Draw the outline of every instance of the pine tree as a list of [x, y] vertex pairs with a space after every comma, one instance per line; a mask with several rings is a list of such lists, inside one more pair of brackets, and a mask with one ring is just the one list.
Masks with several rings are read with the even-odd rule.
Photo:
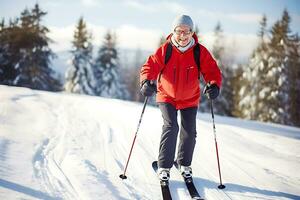
[[23, 86], [28, 87], [33, 89], [37, 89], [55, 91], [60, 90], [61, 84], [59, 80], [55, 76], [55, 72], [50, 68], [51, 58], [52, 60], [55, 56], [51, 49], [50, 50], [49, 43], [52, 41], [46, 36], [49, 31], [46, 27], [41, 24], [42, 19], [47, 13], [41, 10], [37, 3], [32, 10], [25, 9], [21, 14], [20, 22], [21, 22], [20, 28], [20, 32], [14, 42], [17, 47], [16, 50], [18, 50], [19, 58], [17, 65], [14, 67], [18, 70], [18, 74], [14, 82], [15, 85]]
[[9, 85], [13, 85], [15, 79], [17, 75], [17, 69], [13, 66], [16, 66], [18, 58], [18, 54], [14, 47], [14, 43], [13, 38], [17, 38], [17, 33], [20, 33], [19, 28], [17, 25], [17, 20], [13, 21], [10, 21], [10, 22], [9, 26], [6, 26], [5, 23], [4, 18], [1, 23], [0, 30], [0, 83], [3, 84]]
[[274, 24], [271, 30], [271, 37], [269, 45], [270, 55], [267, 74], [269, 79], [267, 79], [271, 89], [268, 95], [269, 97], [265, 103], [268, 107], [268, 111], [260, 120], [292, 125], [299, 125], [300, 123], [298, 111], [300, 107], [299, 97], [300, 97], [299, 81], [300, 73], [300, 62], [299, 53], [300, 47], [298, 35], [291, 32], [290, 27], [291, 18], [287, 10], [284, 10], [281, 19]]
[[105, 36], [103, 45], [99, 49], [97, 57], [95, 61], [94, 68], [95, 80], [97, 81], [95, 90], [97, 95], [105, 97], [124, 99], [128, 99], [128, 93], [121, 76], [119, 72], [120, 72], [118, 58], [118, 53], [116, 47], [116, 35], [108, 31]]
[[242, 116], [248, 119], [261, 119], [268, 110], [265, 105], [266, 98], [269, 98], [267, 94], [270, 91], [269, 84], [265, 82], [268, 81], [267, 73], [269, 68], [269, 50], [267, 40], [266, 42], [267, 32], [266, 28], [267, 26], [267, 18], [264, 14], [260, 23], [260, 28], [258, 34], [259, 39], [259, 43], [258, 47], [254, 50], [251, 58], [248, 64], [245, 68], [245, 72], [243, 73], [244, 83], [241, 89], [239, 94], [241, 97], [241, 101], [239, 104]]
[[271, 30], [271, 38], [269, 46], [270, 48], [270, 56], [268, 60], [268, 68], [266, 72], [266, 77], [263, 83], [266, 87], [266, 98], [264, 103], [268, 109], [259, 115], [259, 120], [265, 121], [269, 121], [279, 123], [286, 123], [289, 117], [287, 112], [289, 109], [288, 89], [289, 85], [288, 74], [288, 64], [289, 56], [287, 50], [288, 45], [289, 47], [289, 36], [290, 32], [289, 28], [290, 18], [288, 13], [285, 9], [283, 13], [282, 19], [277, 21], [273, 26]]
[[79, 20], [74, 33], [74, 38], [72, 42], [73, 49], [71, 50], [72, 58], [72, 64], [67, 70], [66, 75], [65, 90], [68, 92], [83, 94], [94, 95], [95, 93], [93, 85], [94, 81], [92, 67], [92, 51], [93, 49], [91, 41], [92, 36], [88, 33], [85, 21], [82, 16]]
[[269, 40], [267, 39], [266, 28], [266, 17], [264, 16], [261, 22], [261, 27], [258, 35], [260, 39], [260, 44], [254, 52], [249, 64], [246, 69], [244, 75], [247, 84], [240, 90], [243, 97], [240, 104], [240, 110], [243, 110], [243, 116], [250, 119], [278, 123], [299, 125], [299, 96], [299, 74], [300, 76], [299, 68], [300, 64], [299, 55], [299, 39], [296, 34], [292, 34], [289, 26], [291, 19], [286, 9], [284, 10], [282, 18], [276, 22], [271, 29]]
[[36, 89], [55, 91], [60, 90], [61, 84], [59, 80], [55, 76], [55, 72], [50, 67], [51, 60], [56, 56], [49, 47], [49, 43], [52, 41], [46, 36], [49, 30], [41, 24], [42, 18], [47, 14], [39, 8], [37, 3], [32, 10], [25, 9], [21, 14], [21, 17], [14, 20], [10, 20], [9, 25], [6, 27], [3, 20], [0, 32], [0, 57], [1, 61], [0, 68], [0, 80], [3, 84], [23, 86]]

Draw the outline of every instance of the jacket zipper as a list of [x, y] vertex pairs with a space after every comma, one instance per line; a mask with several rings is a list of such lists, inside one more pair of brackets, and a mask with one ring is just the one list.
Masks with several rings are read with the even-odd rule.
[[191, 67], [189, 67], [188, 66], [187, 71], [186, 75], [187, 73], [186, 78], [186, 82], [188, 83], [189, 76], [189, 72]]

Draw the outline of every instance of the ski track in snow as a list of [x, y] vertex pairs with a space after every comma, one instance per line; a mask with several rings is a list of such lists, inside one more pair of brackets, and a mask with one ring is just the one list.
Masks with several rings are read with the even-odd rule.
[[[111, 158], [110, 156], [118, 153], [113, 143], [115, 136], [114, 134], [118, 132], [114, 130], [112, 125], [108, 122], [102, 121], [101, 125], [98, 123], [94, 124], [95, 126], [91, 131], [85, 130], [89, 125], [89, 122], [82, 118], [78, 119], [71, 117], [75, 115], [74, 110], [78, 109], [79, 102], [72, 103], [68, 102], [68, 107], [62, 108], [55, 115], [57, 118], [57, 124], [59, 132], [53, 137], [44, 141], [44, 142], [34, 159], [35, 173], [41, 180], [46, 190], [53, 195], [67, 199], [84, 199], [88, 197], [90, 199], [100, 199], [108, 193], [110, 199], [124, 199], [114, 185], [110, 180], [109, 173], [105, 169], [109, 169], [111, 165], [115, 165], [116, 158]], [[88, 147], [99, 147], [99, 151], [103, 157], [103, 170], [97, 168], [91, 161], [86, 159], [84, 149]], [[138, 199], [148, 199], [134, 189], [133, 185], [125, 183], [125, 189], [128, 193], [128, 197]], [[88, 193], [83, 191], [84, 183], [89, 184]], [[108, 188], [107, 191], [99, 190], [99, 188]], [[77, 174], [69, 174], [68, 171], [71, 171]], [[66, 112], [69, 116], [63, 116]], [[95, 122], [92, 118], [90, 122]], [[124, 166], [120, 166], [120, 171]], [[73, 166], [77, 170], [72, 170]], [[114, 152], [105, 152], [111, 150]], [[68, 163], [67, 167], [64, 163]], [[103, 134], [101, 139], [101, 133]]]
[[[159, 141], [162, 123], [159, 109], [147, 106], [127, 171], [128, 179], [122, 180], [118, 177], [123, 172], [142, 108], [141, 104], [102, 98], [41, 92], [20, 88], [0, 86], [0, 95], [4, 100], [0, 104], [0, 199], [7, 199], [72, 199], [114, 199], [161, 199], [160, 185], [151, 167], [151, 162], [157, 158]], [[216, 189], [219, 182], [213, 132], [210, 115], [198, 113], [197, 130], [198, 134], [193, 163], [195, 185], [202, 196], [209, 200], [221, 200], [258, 199], [273, 200], [300, 199], [299, 193], [300, 176], [294, 172], [300, 167], [299, 154], [299, 137], [294, 134], [300, 134], [299, 129], [275, 125], [265, 125], [257, 122], [259, 128], [253, 127], [256, 122], [250, 122], [216, 116], [216, 127], [223, 184], [227, 185], [225, 190]], [[189, 195], [180, 175], [173, 167], [171, 171], [170, 189], [174, 200], [181, 199], [189, 199]], [[287, 132], [281, 135], [277, 133], [283, 130]], [[28, 171], [33, 170], [29, 173], [24, 172], [24, 168]], [[31, 121], [30, 125], [22, 126]], [[20, 112], [20, 115], [13, 115]]]

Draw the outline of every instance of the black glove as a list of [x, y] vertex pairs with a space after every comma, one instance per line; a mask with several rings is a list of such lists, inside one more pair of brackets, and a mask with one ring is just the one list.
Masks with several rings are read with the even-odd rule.
[[152, 84], [149, 80], [143, 80], [141, 86], [140, 91], [143, 96], [147, 96], [149, 97], [153, 95], [156, 91], [156, 86], [153, 82]]
[[213, 100], [217, 98], [219, 94], [219, 90], [220, 90], [218, 86], [216, 84], [212, 84], [208, 83], [208, 85], [207, 83], [204, 89], [204, 94], [209, 98], [207, 99], [211, 99]]

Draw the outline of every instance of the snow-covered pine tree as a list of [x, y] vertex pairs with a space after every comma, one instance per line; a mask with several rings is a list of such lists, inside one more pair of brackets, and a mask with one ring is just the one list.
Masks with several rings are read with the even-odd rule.
[[72, 43], [72, 48], [71, 52], [72, 56], [72, 63], [67, 70], [65, 77], [66, 81], [65, 82], [65, 90], [68, 92], [82, 94], [95, 95], [95, 93], [93, 85], [94, 81], [92, 67], [92, 51], [93, 49], [91, 41], [92, 36], [88, 31], [85, 23], [83, 17], [80, 17], [74, 33], [74, 37]]
[[247, 119], [258, 119], [269, 111], [264, 102], [266, 98], [269, 98], [267, 94], [270, 90], [267, 78], [268, 69], [269, 51], [267, 37], [267, 18], [264, 14], [260, 23], [260, 29], [258, 33], [259, 41], [258, 47], [254, 50], [250, 59], [244, 70], [243, 77], [244, 78], [242, 86], [239, 93], [241, 100], [239, 104], [239, 109], [241, 112], [243, 117]]
[[266, 33], [266, 19], [262, 20], [259, 34], [261, 42], [255, 51], [244, 73], [247, 83], [240, 92], [243, 97], [240, 103], [240, 108], [243, 112], [243, 116], [250, 119], [286, 124], [299, 124], [299, 114], [297, 111], [299, 108], [299, 39], [296, 34], [292, 35], [289, 27], [290, 21], [290, 17], [286, 9], [284, 10], [282, 18], [276, 22], [271, 29], [271, 35], [269, 40], [265, 39]]
[[260, 113], [258, 119], [264, 121], [269, 121], [277, 123], [286, 123], [289, 119], [289, 98], [288, 93], [289, 87], [288, 72], [289, 68], [288, 64], [289, 56], [288, 51], [290, 32], [289, 28], [290, 18], [288, 13], [285, 9], [282, 16], [282, 19], [277, 21], [273, 26], [271, 30], [271, 37], [269, 45], [269, 51], [268, 66], [265, 72], [265, 79], [261, 84], [266, 87], [263, 88], [265, 98], [263, 104], [263, 112]]
[[128, 99], [128, 92], [122, 79], [119, 68], [120, 64], [118, 60], [118, 53], [116, 47], [116, 35], [108, 31], [105, 36], [103, 45], [100, 48], [98, 52], [97, 57], [93, 66], [93, 68], [95, 79], [95, 84], [96, 82], [95, 89], [96, 95], [106, 97], [124, 99]]
[[15, 36], [8, 38], [8, 51], [10, 56], [8, 63], [11, 65], [7, 67], [16, 69], [17, 73], [12, 84], [13, 85], [23, 86], [35, 89], [55, 91], [60, 90], [61, 84], [59, 80], [55, 76], [55, 72], [50, 67], [51, 59], [55, 57], [55, 56], [49, 46], [50, 39], [47, 37], [48, 29], [41, 24], [42, 19], [47, 13], [41, 10], [38, 4], [35, 4], [34, 8], [30, 10], [26, 9], [21, 13], [20, 22], [17, 26], [12, 26], [9, 30], [11, 36]]

